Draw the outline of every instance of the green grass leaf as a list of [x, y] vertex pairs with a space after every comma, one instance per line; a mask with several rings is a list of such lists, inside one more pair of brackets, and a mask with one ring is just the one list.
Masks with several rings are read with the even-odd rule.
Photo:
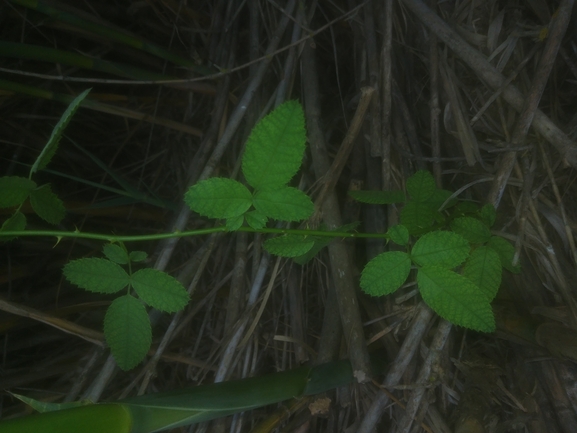
[[373, 204], [388, 204], [403, 203], [407, 200], [404, 191], [378, 191], [356, 190], [351, 190], [347, 192], [351, 197], [358, 201], [362, 203]]
[[298, 235], [285, 235], [272, 238], [266, 240], [263, 245], [266, 251], [274, 255], [290, 258], [301, 256], [307, 253], [314, 245], [314, 238]]
[[128, 295], [124, 295], [115, 299], [109, 307], [105, 316], [104, 323], [104, 333], [106, 340], [117, 363], [122, 370], [130, 370], [141, 362], [146, 355], [150, 347], [152, 338], [152, 332], [148, 316], [144, 305], [138, 300], [132, 296]]
[[225, 219], [239, 216], [245, 213], [250, 207], [252, 203], [252, 195], [248, 189], [243, 185], [235, 180], [224, 178], [211, 178], [193, 185], [187, 192], [184, 199], [187, 205], [194, 211], [202, 215], [212, 218], [220, 218]]
[[163, 272], [149, 268], [136, 271], [131, 277], [131, 285], [142, 300], [152, 307], [162, 311], [171, 313], [181, 310], [186, 306], [189, 300], [189, 296], [186, 290], [180, 282], [171, 276]]
[[249, 226], [257, 230], [264, 228], [268, 220], [267, 216], [256, 210], [246, 212], [245, 217], [247, 222]]
[[64, 266], [63, 273], [66, 279], [70, 282], [88, 291], [100, 293], [115, 293], [121, 290], [129, 284], [130, 278], [124, 269], [117, 264], [102, 258], [84, 258], [71, 261]]
[[501, 283], [502, 271], [501, 262], [498, 253], [489, 247], [481, 246], [472, 251], [464, 266], [463, 275], [473, 282], [487, 297], [489, 301], [493, 300], [497, 293]]
[[[16, 212], [9, 218], [3, 223], [0, 229], [0, 232], [5, 231], [20, 231], [25, 229], [26, 223], [26, 217], [21, 211]], [[12, 240], [16, 238], [14, 235], [9, 237], [4, 237], [0, 238], [0, 241], [4, 242]]]
[[256, 125], [253, 129], [247, 141], [245, 152], [242, 159], [242, 171], [249, 185], [258, 190], [277, 189], [287, 184], [298, 171], [301, 165], [305, 148], [306, 138], [304, 115], [301, 105], [296, 101], [287, 101], [279, 106]]
[[390, 238], [390, 240], [399, 245], [405, 246], [408, 245], [409, 239], [409, 232], [407, 228], [401, 224], [397, 224], [389, 228], [387, 234]]
[[[49, 412], [16, 418], [0, 420], [0, 432], [5, 433], [75, 433], [79, 432], [88, 433], [101, 432], [114, 433], [137, 433], [131, 428], [134, 423], [129, 408], [121, 404], [93, 404], [89, 403], [74, 407], [72, 403], [60, 404], [64, 409]], [[52, 406], [56, 404], [45, 404]]]
[[460, 217], [455, 219], [451, 223], [451, 228], [454, 232], [459, 234], [473, 244], [479, 244], [487, 242], [492, 237], [488, 226], [476, 218], [470, 217]]
[[420, 170], [407, 179], [407, 183], [406, 188], [412, 200], [423, 202], [431, 197], [437, 190], [434, 178], [430, 172], [422, 170]]
[[94, 404], [88, 400], [84, 400], [72, 402], [62, 403], [56, 403], [46, 402], [38, 400], [21, 395], [9, 392], [11, 395], [31, 407], [35, 410], [40, 413], [46, 413], [72, 408]]
[[262, 214], [274, 219], [285, 221], [298, 221], [308, 218], [314, 212], [314, 206], [310, 198], [304, 192], [292, 187], [284, 187], [279, 189], [271, 190], [257, 191], [254, 196], [253, 201], [254, 207]]
[[409, 254], [402, 252], [395, 251], [393, 252], [387, 252], [380, 254], [372, 259], [365, 267], [362, 273], [360, 281], [360, 285], [363, 291], [368, 294], [374, 296], [383, 296], [394, 292], [405, 282], [408, 277], [411, 266], [411, 260]]
[[495, 328], [495, 319], [489, 301], [483, 292], [469, 279], [450, 270], [437, 266], [424, 266], [417, 272], [417, 281], [423, 300], [442, 317], [454, 324], [478, 331], [485, 332], [493, 332]]
[[53, 193], [49, 184], [45, 184], [38, 188], [31, 191], [30, 196], [30, 203], [36, 214], [46, 221], [51, 224], [59, 224], [65, 215], [65, 208], [63, 202]]
[[36, 183], [32, 180], [17, 176], [5, 176], [0, 178], [0, 208], [6, 208], [19, 205], [24, 202], [32, 190], [36, 188]]
[[470, 250], [470, 246], [466, 239], [459, 234], [447, 231], [435, 231], [423, 235], [415, 244], [411, 252], [411, 257], [414, 262], [421, 266], [430, 265], [436, 265], [448, 268], [453, 268], [464, 262], [468, 256]]
[[515, 248], [510, 242], [503, 238], [499, 236], [493, 236], [486, 245], [496, 251], [500, 258], [503, 267], [511, 272], [516, 273], [520, 273], [521, 269], [521, 265], [513, 266], [512, 262], [515, 252]]
[[116, 244], [106, 244], [103, 248], [103, 253], [109, 260], [118, 264], [128, 264], [130, 260], [129, 256], [126, 250], [120, 246]]
[[37, 171], [43, 169], [50, 162], [56, 151], [60, 140], [65, 129], [82, 102], [89, 93], [91, 89], [87, 89], [75, 98], [70, 104], [53, 130], [51, 135], [47, 143], [33, 165], [30, 171], [30, 176]]
[[75, 147], [84, 154], [105, 173], [111, 177], [121, 188], [117, 188], [88, 180], [56, 171], [47, 170], [47, 172], [79, 182], [91, 186], [117, 194], [119, 197], [109, 199], [100, 203], [101, 206], [109, 205], [114, 207], [117, 204], [131, 204], [135, 202], [141, 202], [167, 209], [174, 210], [178, 208], [178, 204], [158, 198], [154, 194], [146, 184], [142, 185], [149, 190], [149, 194], [140, 190], [125, 179], [118, 173], [112, 169], [108, 164], [104, 162], [80, 145], [72, 140], [70, 140]]

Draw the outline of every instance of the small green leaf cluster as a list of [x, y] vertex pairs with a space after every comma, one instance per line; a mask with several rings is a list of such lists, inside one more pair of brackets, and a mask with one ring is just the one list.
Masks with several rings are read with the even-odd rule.
[[[142, 269], [135, 272], [131, 272], [131, 264], [145, 260], [147, 256], [145, 252], [135, 251], [128, 253], [124, 245], [109, 244], [105, 246], [103, 251], [107, 259], [99, 258], [87, 258], [71, 261], [64, 268], [64, 275], [70, 282], [92, 292], [112, 294], [128, 288], [126, 295], [116, 298], [108, 308], [104, 321], [104, 332], [106, 340], [119, 366], [125, 370], [131, 369], [143, 359], [150, 347], [152, 334], [149, 319], [143, 302], [162, 311], [175, 312], [184, 308], [189, 300], [188, 293], [178, 281], [165, 273], [152, 269]], [[73, 100], [53, 130], [50, 138], [31, 168], [28, 178], [16, 176], [0, 177], [0, 208], [18, 207], [14, 213], [2, 225], [0, 231], [20, 231], [25, 229], [26, 218], [20, 209], [28, 198], [33, 210], [48, 223], [57, 224], [64, 218], [65, 210], [63, 203], [52, 191], [49, 184], [38, 186], [32, 179], [33, 174], [46, 167], [55, 154], [64, 130], [90, 90], [89, 88]], [[139, 300], [130, 293], [131, 288], [138, 295]], [[127, 273], [120, 265], [128, 265]], [[2, 240], [9, 240], [14, 238], [6, 236]]]
[[[185, 201], [192, 210], [207, 217], [225, 219], [227, 230], [234, 231], [241, 227], [244, 223], [256, 230], [264, 228], [269, 219], [292, 222], [307, 219], [312, 215], [314, 208], [312, 201], [305, 193], [287, 185], [301, 167], [306, 141], [304, 114], [301, 105], [295, 101], [288, 101], [280, 105], [256, 125], [249, 136], [242, 160], [242, 172], [252, 192], [240, 182], [230, 179], [217, 177], [202, 181], [191, 187], [185, 195]], [[332, 240], [324, 236], [288, 234], [265, 240], [263, 247], [271, 254], [294, 259], [297, 263], [305, 264]], [[351, 226], [339, 229], [342, 233], [355, 227]]]
[[[369, 191], [350, 193], [357, 200], [370, 203], [405, 203], [400, 215], [400, 224], [390, 228], [387, 234], [390, 240], [399, 245], [405, 247], [408, 251], [393, 251], [382, 253], [371, 260], [363, 270], [360, 283], [361, 287], [368, 295], [379, 296], [391, 294], [405, 283], [413, 266], [417, 270], [416, 280], [423, 300], [442, 317], [454, 324], [478, 331], [491, 332], [495, 330], [495, 322], [490, 303], [496, 295], [500, 285], [503, 268], [519, 273], [519, 268], [512, 265], [514, 247], [503, 238], [491, 234], [490, 227], [495, 223], [495, 210], [491, 205], [479, 206], [471, 202], [458, 202], [451, 198], [451, 193], [437, 188], [431, 173], [421, 170], [407, 180], [408, 198], [400, 191], [385, 192]], [[418, 238], [411, 247], [410, 242], [411, 235]]]
[[[225, 219], [228, 230], [236, 230], [245, 223], [256, 230], [263, 229], [270, 218], [282, 221], [301, 221], [311, 216], [314, 210], [313, 202], [305, 193], [288, 185], [300, 168], [305, 150], [306, 136], [304, 114], [301, 105], [295, 101], [288, 101], [279, 106], [259, 122], [253, 129], [247, 141], [245, 151], [242, 158], [242, 172], [252, 191], [236, 180], [216, 177], [202, 181], [191, 187], [185, 195], [184, 200], [192, 210], [207, 217]], [[289, 257], [295, 257], [304, 254], [314, 246], [314, 240], [284, 236], [265, 243], [265, 248], [272, 253]]]
[[[166, 273], [154, 269], [144, 268], [132, 273], [132, 264], [145, 260], [147, 256], [143, 251], [128, 252], [123, 244], [106, 244], [102, 250], [106, 258], [85, 258], [74, 260], [65, 265], [63, 272], [67, 280], [83, 289], [98, 293], [113, 294], [127, 288], [126, 294], [118, 297], [109, 306], [104, 319], [104, 333], [106, 340], [117, 363], [124, 370], [128, 370], [140, 363], [147, 353], [151, 345], [152, 333], [148, 315], [144, 303], [161, 311], [172, 313], [183, 309], [189, 301], [189, 295], [181, 283]], [[132, 290], [137, 294], [138, 298], [132, 295]], [[127, 272], [121, 265], [129, 267]]]
[[[53, 130], [50, 138], [31, 168], [28, 178], [17, 176], [8, 176], [0, 177], [0, 208], [7, 208], [16, 207], [14, 213], [2, 224], [0, 231], [20, 231], [25, 229], [26, 223], [26, 218], [20, 208], [28, 198], [32, 208], [37, 215], [50, 224], [58, 224], [64, 218], [65, 210], [63, 202], [53, 193], [49, 184], [39, 185], [31, 179], [33, 174], [46, 167], [53, 157], [56, 151], [64, 130], [90, 89], [87, 89], [73, 100]], [[13, 238], [3, 238], [8, 241]]]
[[305, 148], [306, 138], [304, 114], [299, 103], [295, 101], [287, 101], [279, 106], [259, 122], [253, 129], [247, 141], [242, 161], [242, 172], [252, 192], [240, 182], [230, 179], [217, 177], [202, 181], [191, 187], [185, 195], [185, 201], [192, 210], [207, 217], [225, 219], [228, 230], [236, 230], [245, 222], [254, 229], [263, 229], [269, 218], [285, 221], [298, 221], [308, 218], [314, 210], [313, 203], [306, 194], [288, 184], [298, 171], [301, 165]]

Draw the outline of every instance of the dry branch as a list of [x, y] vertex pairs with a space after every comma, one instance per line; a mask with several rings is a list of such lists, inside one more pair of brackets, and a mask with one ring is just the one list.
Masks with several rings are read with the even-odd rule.
[[[456, 32], [445, 22], [422, 2], [418, 0], [403, 0], [404, 4], [441, 40], [478, 75], [481, 80], [497, 91], [507, 79], [493, 67], [482, 54], [473, 48]], [[551, 143], [568, 163], [577, 168], [577, 145], [540, 110], [536, 110], [533, 122], [534, 127]], [[504, 99], [515, 108], [518, 112], [522, 111], [525, 98], [521, 92], [513, 85], [508, 85], [503, 92]]]

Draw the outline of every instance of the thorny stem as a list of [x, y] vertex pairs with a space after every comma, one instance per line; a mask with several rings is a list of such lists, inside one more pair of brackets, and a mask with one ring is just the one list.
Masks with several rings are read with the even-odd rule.
[[[180, 231], [176, 231], [169, 233], [165, 233], [141, 235], [117, 235], [93, 233], [76, 231], [36, 230], [12, 231], [4, 231], [0, 232], [0, 241], [4, 237], [36, 236], [43, 237], [55, 237], [59, 239], [66, 238], [89, 239], [100, 240], [114, 242], [132, 242], [145, 241], [196, 236], [228, 231], [224, 225], [211, 228], [198, 230]], [[243, 232], [286, 235], [287, 234], [339, 238], [386, 238], [390, 237], [385, 233], [363, 233], [330, 231], [299, 229], [286, 229], [268, 228], [256, 229], [249, 227], [242, 227], [234, 231]]]

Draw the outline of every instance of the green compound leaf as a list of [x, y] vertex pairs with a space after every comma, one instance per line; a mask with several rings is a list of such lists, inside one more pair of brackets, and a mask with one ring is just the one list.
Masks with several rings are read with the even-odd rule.
[[268, 220], [267, 216], [256, 210], [246, 212], [245, 217], [247, 222], [249, 226], [257, 230], [264, 228]]
[[71, 261], [64, 266], [63, 271], [65, 278], [70, 282], [88, 291], [100, 293], [116, 293], [128, 285], [130, 281], [129, 275], [117, 264], [105, 259], [99, 258], [84, 258]]
[[131, 285], [142, 300], [152, 307], [162, 311], [172, 313], [183, 309], [187, 304], [189, 300], [189, 296], [186, 290], [180, 282], [171, 276], [163, 272], [154, 269], [146, 268], [135, 272], [131, 277]]
[[308, 218], [314, 212], [314, 206], [310, 198], [304, 192], [292, 187], [284, 187], [279, 189], [271, 190], [257, 191], [254, 196], [253, 201], [254, 207], [262, 214], [274, 219], [285, 221], [298, 221]]
[[391, 238], [389, 239], [399, 245], [406, 246], [409, 241], [409, 232], [407, 228], [401, 224], [397, 224], [389, 228], [387, 235]]
[[373, 258], [365, 267], [361, 276], [360, 285], [363, 291], [372, 296], [383, 296], [394, 292], [405, 282], [408, 277], [411, 266], [411, 260], [409, 254], [402, 252], [395, 251], [393, 252], [385, 252]]
[[521, 265], [513, 266], [512, 262], [515, 252], [514, 246], [505, 239], [499, 236], [493, 236], [486, 245], [496, 251], [500, 258], [503, 267], [511, 272], [516, 273], [520, 273], [521, 269]]
[[32, 190], [36, 188], [36, 183], [32, 180], [17, 176], [6, 176], [4, 177], [0, 177], [0, 208], [5, 208], [19, 205], [24, 202]]
[[437, 266], [424, 266], [417, 272], [417, 281], [423, 300], [442, 317], [454, 324], [478, 331], [485, 332], [493, 332], [495, 328], [495, 319], [489, 301], [483, 292], [469, 279], [450, 270]]
[[454, 232], [459, 234], [473, 244], [479, 244], [487, 242], [492, 237], [489, 228], [484, 223], [477, 219], [472, 217], [461, 217], [454, 219], [451, 223], [451, 228]]
[[308, 236], [307, 237], [300, 235], [284, 235], [278, 237], [267, 239], [263, 245], [266, 251], [276, 256], [291, 258], [301, 256], [307, 253], [314, 245], [314, 239]]
[[211, 178], [200, 182], [190, 188], [185, 195], [184, 199], [187, 205], [194, 211], [204, 216], [212, 218], [220, 218], [225, 219], [240, 216], [249, 209], [252, 203], [252, 196], [249, 190], [243, 185], [235, 180], [224, 178]]
[[427, 204], [410, 200], [401, 210], [400, 217], [401, 224], [405, 226], [409, 230], [410, 234], [418, 235], [426, 231], [431, 228], [436, 216], [436, 212], [430, 208]]
[[474, 283], [487, 297], [489, 301], [493, 300], [497, 293], [501, 283], [502, 271], [501, 262], [498, 253], [489, 247], [482, 246], [473, 250], [465, 264], [463, 271], [463, 275]]
[[144, 305], [138, 300], [132, 296], [128, 295], [124, 295], [115, 299], [109, 307], [105, 316], [104, 323], [104, 333], [106, 340], [117, 363], [121, 369], [126, 371], [131, 369], [140, 363], [146, 355], [150, 347], [152, 338], [152, 332], [148, 316]]
[[146, 252], [142, 251], [132, 251], [131, 253], [130, 251], [129, 257], [132, 262], [141, 262], [145, 260], [148, 256]]
[[414, 262], [421, 266], [430, 265], [437, 265], [446, 268], [453, 268], [461, 264], [467, 259], [470, 249], [469, 242], [459, 234], [447, 231], [436, 231], [423, 235], [415, 244], [411, 252], [411, 257]]
[[58, 224], [65, 217], [65, 208], [63, 202], [53, 193], [49, 184], [47, 184], [31, 191], [30, 196], [30, 203], [36, 214], [46, 221], [51, 224]]
[[228, 231], [235, 231], [239, 229], [242, 225], [244, 221], [244, 217], [245, 216], [241, 215], [239, 216], [233, 217], [226, 219], [226, 223], [225, 224]]
[[43, 169], [50, 162], [56, 151], [60, 140], [65, 129], [82, 102], [89, 93], [91, 89], [87, 89], [75, 98], [70, 104], [53, 130], [51, 136], [33, 165], [30, 171], [30, 176], [37, 171]]
[[116, 244], [108, 244], [103, 247], [103, 252], [106, 257], [113, 262], [120, 264], [128, 264], [130, 260], [129, 256], [125, 249], [120, 246]]
[[[26, 218], [24, 214], [19, 211], [15, 213], [3, 223], [0, 229], [0, 232], [7, 231], [21, 231], [25, 229], [26, 223]], [[0, 237], [0, 241], [8, 241], [12, 240], [16, 238], [16, 236], [11, 236], [9, 237]]]
[[287, 184], [300, 168], [305, 148], [306, 138], [304, 115], [301, 105], [296, 101], [287, 101], [279, 106], [256, 125], [253, 129], [247, 141], [246, 148], [242, 161], [242, 171], [249, 185], [258, 190], [277, 189]]
[[479, 215], [481, 220], [489, 227], [491, 227], [494, 225], [496, 218], [496, 211], [493, 205], [491, 204], [485, 204], [480, 211]]
[[434, 179], [431, 173], [427, 171], [422, 170], [418, 171], [407, 180], [407, 190], [411, 198], [416, 201], [423, 202], [428, 199], [434, 194], [437, 189]]
[[351, 197], [358, 201], [362, 203], [373, 204], [388, 204], [403, 203], [407, 200], [403, 191], [374, 191], [356, 190], [352, 190], [348, 192]]

